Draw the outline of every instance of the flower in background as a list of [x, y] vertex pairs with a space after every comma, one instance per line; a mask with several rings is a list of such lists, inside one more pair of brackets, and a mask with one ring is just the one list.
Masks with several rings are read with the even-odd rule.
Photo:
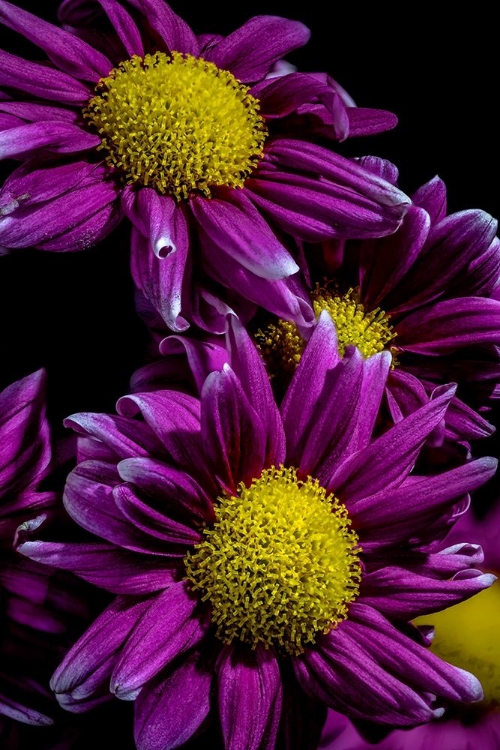
[[[446, 437], [452, 441], [478, 439], [492, 434], [493, 428], [477, 411], [487, 409], [491, 398], [497, 397], [500, 380], [500, 303], [493, 293], [500, 283], [500, 242], [497, 236], [498, 222], [482, 210], [469, 210], [446, 215], [446, 187], [438, 177], [418, 190], [399, 230], [390, 237], [337, 244], [334, 258], [330, 245], [322, 248], [328, 260], [315, 263], [311, 252], [313, 279], [329, 268], [336, 268], [327, 283], [314, 289], [311, 303], [317, 317], [325, 308], [335, 322], [341, 350], [348, 344], [357, 346], [366, 358], [382, 350], [391, 350], [394, 359], [387, 385], [389, 406], [395, 421], [421, 405], [436, 386], [449, 382], [458, 382], [458, 396], [453, 399], [446, 414]], [[272, 372], [294, 371], [312, 329], [301, 330], [293, 322], [282, 320], [260, 331], [257, 337]], [[372, 168], [395, 181], [397, 176], [396, 168], [384, 161], [369, 159]], [[343, 257], [343, 263], [338, 260], [339, 248]]]
[[[191, 321], [208, 330], [222, 330], [227, 305], [248, 301], [306, 326], [312, 322], [306, 293], [294, 255], [295, 241], [317, 242], [338, 237], [374, 237], [391, 233], [398, 227], [410, 201], [400, 190], [371, 171], [314, 142], [320, 135], [334, 141], [394, 127], [395, 117], [386, 111], [357, 109], [342, 89], [326, 75], [292, 72], [281, 76], [280, 59], [309, 40], [309, 31], [302, 23], [272, 16], [256, 16], [227, 37], [195, 34], [162, 0], [98, 3], [63, 2], [59, 15], [66, 27], [58, 28], [3, 0], [0, 1], [0, 21], [44, 50], [51, 64], [34, 63], [0, 51], [0, 82], [9, 92], [0, 103], [0, 155], [22, 160], [21, 166], [8, 178], [0, 194], [0, 245], [4, 248], [36, 247], [55, 251], [81, 250], [93, 245], [115, 226], [123, 210], [133, 224], [131, 265], [134, 281], [174, 331], [185, 330]], [[108, 22], [105, 44], [99, 33], [103, 22]]]
[[[395, 730], [378, 742], [367, 742], [347, 718], [333, 712], [328, 715], [319, 750], [426, 750], [437, 747], [443, 750], [496, 750], [500, 745], [500, 643], [498, 637], [498, 624], [500, 620], [500, 582], [496, 581], [492, 586], [475, 597], [436, 614], [422, 618], [417, 622], [435, 627], [431, 650], [456, 666], [471, 670], [480, 680], [484, 690], [484, 700], [470, 707], [451, 706], [442, 718], [425, 725], [407, 730]], [[480, 543], [484, 551], [484, 562], [481, 567], [496, 573], [500, 572], [500, 560], [498, 552], [498, 537], [500, 530], [500, 502], [497, 501], [482, 520], [478, 520], [471, 509], [459, 519], [446, 541], [458, 545], [466, 538]]]
[[382, 723], [407, 726], [440, 716], [444, 701], [475, 702], [483, 696], [478, 682], [470, 673], [452, 666], [429, 652], [427, 632], [407, 623], [410, 619], [464, 599], [492, 584], [492, 577], [473, 568], [481, 556], [479, 549], [466, 543], [443, 549], [439, 542], [466, 504], [467, 494], [491, 477], [497, 462], [485, 457], [428, 477], [411, 473], [420, 449], [445, 412], [455, 389], [439, 387], [427, 403], [374, 440], [372, 434], [390, 366], [390, 355], [384, 351], [366, 360], [351, 346], [340, 360], [331, 319], [323, 312], [305, 351], [279, 411], [260, 356], [239, 322], [233, 319], [229, 331], [231, 362], [207, 377], [200, 398], [169, 390], [126, 396], [118, 402], [118, 416], [90, 413], [73, 415], [66, 423], [79, 433], [79, 464], [68, 478], [63, 501], [71, 517], [95, 537], [87, 543], [28, 541], [19, 550], [36, 561], [70, 570], [118, 596], [68, 653], [51, 681], [62, 706], [77, 711], [106, 688], [123, 700], [135, 700], [135, 738], [139, 750], [177, 747], [211, 723], [219, 723], [226, 747], [274, 748], [275, 742], [319, 738], [327, 706]]
[[[0, 653], [0, 733], [3, 737], [17, 732], [11, 721], [40, 726], [51, 725], [57, 707], [48, 685], [51, 673], [64, 653], [63, 646], [64, 636], [78, 624], [83, 627], [88, 609], [78, 592], [80, 585], [69, 587], [67, 575], [21, 557], [13, 550], [17, 526], [21, 535], [37, 527], [44, 517], [52, 513], [56, 504], [56, 493], [39, 489], [51, 468], [51, 450], [48, 424], [45, 413], [45, 373], [41, 370], [12, 384], [0, 394]], [[7, 740], [2, 746], [9, 747]]]

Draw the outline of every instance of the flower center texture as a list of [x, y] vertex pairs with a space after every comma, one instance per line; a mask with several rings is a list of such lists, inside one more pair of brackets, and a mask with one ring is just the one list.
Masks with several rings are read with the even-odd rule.
[[[342, 297], [321, 288], [313, 292], [313, 306], [317, 319], [324, 309], [328, 312], [336, 326], [340, 356], [344, 355], [346, 346], [353, 345], [359, 349], [365, 358], [384, 350], [396, 336], [389, 322], [389, 316], [378, 308], [366, 313], [357, 292], [351, 288]], [[258, 344], [269, 366], [271, 374], [280, 372], [293, 373], [300, 360], [306, 344], [294, 323], [280, 320], [275, 324], [271, 324], [263, 331], [259, 331], [256, 336]]]
[[445, 660], [456, 666], [471, 672], [479, 679], [483, 687], [484, 697], [482, 704], [486, 708], [500, 709], [500, 644], [498, 624], [500, 620], [500, 581], [496, 581], [492, 586], [466, 601], [430, 616], [421, 617], [416, 620], [417, 624], [431, 624], [435, 626], [435, 636], [430, 649]]
[[259, 101], [249, 94], [249, 87], [243, 85], [230, 73], [202, 59], [188, 54], [156, 52], [143, 58], [136, 56], [122, 63], [98, 83], [95, 95], [84, 110], [83, 115], [102, 137], [98, 150], [104, 150], [107, 166], [121, 170], [127, 183], [139, 183], [180, 200], [195, 192], [210, 197], [213, 186], [242, 187], [246, 178], [254, 169], [262, 156], [267, 130], [259, 109]]
[[292, 654], [302, 653], [305, 644], [313, 643], [317, 634], [328, 632], [347, 617], [348, 605], [358, 594], [361, 575], [358, 541], [345, 507], [310, 477], [303, 481], [298, 479], [295, 468], [270, 467], [248, 487], [241, 483], [236, 496], [220, 496], [215, 508], [216, 520], [213, 527], [204, 529], [205, 538], [185, 559], [187, 576], [194, 590], [200, 592], [203, 601], [209, 601], [212, 611], [211, 618], [218, 637], [228, 645], [236, 638], [255, 647], [261, 643]]

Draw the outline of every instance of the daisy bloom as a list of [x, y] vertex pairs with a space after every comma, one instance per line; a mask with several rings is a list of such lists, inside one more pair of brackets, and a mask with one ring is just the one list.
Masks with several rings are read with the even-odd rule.
[[[161, 0], [95, 1], [66, 0], [60, 7], [61, 29], [1, 0], [0, 21], [42, 49], [49, 60], [41, 64], [0, 51], [0, 85], [6, 88], [0, 100], [0, 155], [21, 160], [21, 166], [6, 180], [0, 195], [0, 247], [6, 249], [34, 246], [43, 250], [69, 251], [86, 249], [106, 235], [124, 212], [132, 222], [131, 268], [134, 280], [173, 330], [185, 330], [192, 320], [208, 331], [224, 324], [220, 312], [226, 292], [306, 325], [312, 322], [294, 253], [296, 240], [319, 241], [341, 237], [378, 237], [397, 229], [410, 201], [397, 187], [357, 163], [315, 143], [318, 138], [334, 141], [393, 128], [396, 117], [383, 111], [357, 109], [342, 89], [325, 74], [287, 73], [281, 58], [308, 41], [310, 32], [302, 23], [273, 16], [256, 16], [228, 36], [198, 35]], [[100, 30], [106, 23], [105, 43]]]
[[[378, 742], [367, 742], [348, 719], [332, 711], [328, 716], [320, 745], [321, 750], [424, 750], [437, 747], [443, 750], [496, 750], [500, 745], [500, 643], [498, 637], [498, 624], [500, 620], [500, 584], [497, 580], [492, 586], [475, 597], [436, 614], [421, 618], [418, 622], [435, 627], [435, 633], [431, 646], [433, 652], [455, 665], [472, 671], [481, 681], [484, 691], [484, 699], [471, 707], [454, 706], [439, 720], [409, 730], [395, 730]], [[500, 560], [498, 552], [498, 537], [500, 529], [500, 502], [497, 502], [480, 521], [471, 509], [459, 519], [447, 539], [447, 543], [460, 543], [466, 538], [480, 543], [484, 551], [484, 561], [481, 568], [495, 572], [500, 572]]]
[[[500, 302], [492, 296], [500, 283], [500, 242], [497, 236], [498, 222], [482, 210], [468, 210], [446, 215], [446, 185], [436, 177], [417, 191], [400, 229], [389, 238], [348, 242], [339, 247], [324, 246], [321, 262], [312, 263], [312, 276], [329, 275], [327, 283], [318, 283], [312, 294], [312, 305], [317, 316], [325, 308], [336, 324], [341, 351], [349, 344], [357, 346], [366, 358], [386, 349], [393, 353], [393, 364], [387, 383], [389, 405], [395, 421], [422, 404], [436, 386], [449, 382], [458, 383], [458, 392], [446, 414], [446, 435], [451, 441], [478, 439], [492, 434], [494, 428], [477, 412], [487, 408], [500, 383]], [[311, 330], [301, 330], [293, 322], [282, 320], [259, 331], [257, 338], [272, 372], [294, 371]], [[373, 168], [396, 180], [398, 172], [387, 162], [370, 159]], [[344, 262], [339, 264], [339, 250]]]
[[42, 518], [50, 514], [55, 506], [56, 496], [54, 492], [40, 490], [39, 485], [47, 476], [51, 467], [51, 450], [48, 424], [45, 415], [45, 373], [41, 370], [12, 384], [0, 394], [0, 652], [1, 656], [0, 679], [0, 737], [3, 747], [9, 747], [6, 737], [10, 737], [18, 732], [14, 725], [20, 723], [41, 726], [49, 726], [58, 707], [48, 687], [50, 675], [64, 653], [61, 647], [63, 636], [82, 619], [88, 610], [77, 593], [68, 587], [67, 575], [21, 557], [14, 550], [16, 528], [20, 527], [20, 536], [38, 526]]
[[474, 702], [483, 697], [478, 680], [468, 672], [450, 665], [427, 650], [427, 631], [408, 624], [410, 618], [448, 606], [489, 586], [494, 578], [473, 568], [482, 557], [479, 547], [465, 543], [442, 549], [439, 541], [467, 504], [467, 494], [492, 476], [497, 461], [485, 457], [433, 476], [411, 473], [422, 445], [443, 416], [455, 389], [451, 385], [437, 389], [431, 401], [374, 440], [372, 434], [391, 361], [387, 351], [365, 360], [353, 346], [339, 359], [332, 320], [324, 312], [307, 346], [279, 411], [258, 351], [234, 318], [229, 331], [231, 362], [207, 377], [200, 399], [172, 390], [138, 394], [119, 399], [117, 416], [89, 413], [72, 415], [65, 423], [80, 434], [79, 463], [68, 478], [63, 501], [70, 515], [94, 537], [89, 542], [27, 541], [19, 549], [34, 560], [68, 569], [118, 596], [67, 654], [50, 683], [62, 706], [75, 711], [104, 689], [135, 703], [135, 740], [139, 750], [176, 748], [207, 727], [219, 726], [225, 748], [306, 747], [309, 737], [319, 738], [327, 705], [360, 718], [401, 726], [427, 721], [443, 713], [443, 701]]

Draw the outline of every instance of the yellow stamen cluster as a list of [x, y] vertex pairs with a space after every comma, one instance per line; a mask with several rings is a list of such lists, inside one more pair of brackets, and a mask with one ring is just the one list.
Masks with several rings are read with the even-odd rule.
[[107, 164], [122, 171], [126, 182], [155, 188], [159, 193], [172, 195], [177, 200], [185, 199], [194, 191], [210, 197], [212, 186], [242, 187], [246, 178], [253, 170], [262, 156], [267, 130], [259, 109], [259, 103], [232, 74], [200, 58], [175, 52], [170, 55], [157, 51], [142, 58], [137, 55], [122, 63], [98, 83], [95, 94], [82, 113], [102, 138], [98, 150], [104, 150]]
[[483, 687], [484, 699], [481, 705], [490, 709], [500, 709], [500, 642], [499, 633], [500, 611], [500, 581], [496, 581], [492, 586], [466, 601], [435, 614], [418, 618], [416, 624], [432, 624], [435, 628], [435, 636], [430, 649], [445, 660], [456, 666], [471, 672], [479, 679]]
[[353, 345], [357, 347], [366, 358], [384, 350], [396, 335], [389, 323], [389, 318], [383, 311], [378, 308], [366, 313], [364, 307], [359, 301], [359, 295], [351, 287], [345, 295], [339, 296], [323, 289], [316, 290], [313, 295], [313, 305], [317, 318], [323, 310], [327, 310], [336, 325], [340, 355], [344, 354], [346, 346]]
[[[357, 292], [351, 288], [347, 293], [341, 296], [319, 287], [313, 294], [313, 306], [317, 319], [324, 309], [328, 312], [336, 326], [340, 356], [343, 356], [346, 346], [355, 345], [366, 358], [385, 349], [396, 336], [389, 322], [389, 317], [378, 308], [367, 313], [360, 302]], [[276, 324], [270, 324], [264, 331], [259, 330], [256, 335], [257, 343], [268, 365], [272, 377], [281, 373], [292, 374], [300, 361], [306, 343], [300, 334], [295, 324], [280, 319]]]
[[358, 594], [361, 569], [357, 534], [351, 529], [346, 509], [334, 496], [328, 495], [315, 479], [298, 480], [295, 468], [270, 467], [248, 487], [241, 483], [237, 496], [224, 495], [217, 500], [215, 526], [204, 530], [205, 539], [185, 558], [185, 568], [193, 589], [200, 592], [202, 600], [210, 602], [216, 635], [227, 644], [237, 639], [254, 647], [260, 644], [293, 654], [302, 653], [305, 644], [313, 643], [318, 633], [326, 633], [347, 617], [348, 605]]

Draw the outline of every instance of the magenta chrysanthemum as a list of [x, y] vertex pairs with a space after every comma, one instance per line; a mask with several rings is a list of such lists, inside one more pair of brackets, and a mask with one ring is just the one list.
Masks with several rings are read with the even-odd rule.
[[[132, 273], [137, 284], [173, 330], [185, 330], [191, 321], [208, 330], [223, 330], [228, 303], [261, 305], [302, 325], [311, 324], [304, 287], [294, 255], [295, 241], [316, 242], [337, 237], [375, 237], [395, 231], [410, 200], [394, 186], [358, 164], [314, 143], [320, 137], [333, 141], [388, 129], [396, 124], [393, 115], [377, 110], [358, 110], [342, 89], [326, 75], [280, 72], [280, 58], [309, 41], [309, 30], [301, 23], [272, 16], [257, 16], [227, 37], [197, 35], [161, 0], [97, 3], [63, 2], [60, 9], [61, 29], [1, 0], [0, 21], [45, 50], [51, 65], [40, 65], [0, 51], [0, 83], [13, 92], [0, 105], [0, 156], [20, 158], [24, 163], [9, 177], [0, 194], [0, 245], [7, 248], [34, 246], [44, 250], [67, 251], [84, 249], [108, 234], [124, 211], [132, 223]], [[104, 43], [88, 24], [91, 18], [95, 31], [106, 16], [114, 35]], [[83, 40], [92, 37], [95, 47]]]
[[[471, 707], [457, 706], [440, 719], [415, 728], [394, 730], [378, 742], [365, 740], [347, 718], [335, 712], [329, 713], [320, 744], [320, 750], [420, 750], [438, 747], [444, 750], [496, 750], [500, 745], [500, 644], [498, 638], [498, 624], [500, 617], [500, 582], [496, 581], [493, 586], [479, 595], [439, 613], [422, 618], [422, 623], [435, 628], [431, 650], [462, 668], [472, 669], [482, 682], [484, 693], [483, 700]], [[498, 536], [500, 505], [497, 501], [482, 521], [478, 520], [471, 509], [461, 517], [446, 540], [448, 544], [460, 544], [467, 538], [481, 544], [484, 551], [483, 569], [499, 573]]]
[[391, 361], [387, 352], [365, 359], [352, 347], [339, 359], [333, 324], [324, 313], [308, 344], [279, 411], [258, 352], [234, 319], [229, 331], [231, 362], [207, 377], [200, 399], [173, 390], [138, 394], [119, 400], [119, 415], [77, 414], [66, 420], [80, 435], [80, 463], [67, 479], [64, 501], [69, 514], [97, 539], [84, 543], [26, 541], [19, 549], [33, 559], [72, 571], [119, 596], [68, 653], [51, 683], [62, 705], [74, 711], [108, 685], [117, 698], [135, 701], [135, 737], [139, 750], [177, 748], [218, 714], [225, 747], [273, 748], [278, 736], [319, 736], [326, 705], [356, 717], [405, 727], [441, 715], [445, 701], [477, 701], [483, 696], [477, 678], [442, 661], [428, 650], [425, 632], [408, 625], [409, 619], [460, 601], [490, 585], [493, 577], [475, 570], [481, 551], [468, 543], [441, 550], [439, 542], [449, 525], [462, 512], [468, 493], [492, 475], [497, 462], [485, 457], [436, 475], [422, 476], [411, 472], [423, 443], [443, 417], [455, 388], [439, 388], [428, 403], [374, 440], [372, 436]]

